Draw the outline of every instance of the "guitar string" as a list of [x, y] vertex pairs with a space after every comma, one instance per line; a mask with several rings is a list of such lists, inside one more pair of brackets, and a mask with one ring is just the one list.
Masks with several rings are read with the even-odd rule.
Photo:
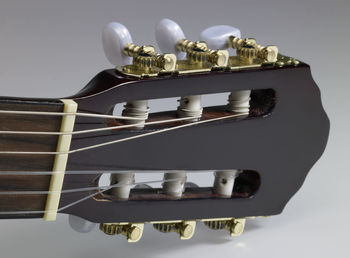
[[175, 122], [188, 120], [200, 118], [200, 116], [191, 116], [193, 117], [188, 117], [172, 119], [163, 120], [148, 122], [142, 122], [135, 124], [121, 125], [117, 126], [113, 126], [101, 128], [83, 130], [70, 132], [52, 132], [30, 131], [0, 131], [0, 134], [17, 134], [38, 135], [74, 135], [90, 133], [96, 132], [107, 131], [115, 129], [122, 129], [129, 128], [141, 125], [151, 125], [158, 124]]
[[132, 140], [148, 136], [162, 133], [179, 129], [196, 125], [201, 124], [207, 123], [215, 121], [223, 120], [236, 117], [242, 117], [248, 115], [248, 113], [242, 113], [240, 114], [235, 114], [223, 117], [215, 118], [204, 120], [194, 122], [190, 123], [163, 129], [156, 131], [154, 131], [133, 136], [102, 143], [76, 149], [68, 151], [62, 152], [40, 152], [32, 151], [34, 152], [22, 151], [0, 151], [0, 154], [19, 154], [28, 155], [26, 154], [35, 155], [51, 155], [70, 154], [88, 150], [106, 146], [113, 144]]
[[[130, 171], [106, 171], [102, 172], [90, 171], [0, 171], [0, 176], [3, 175], [31, 175], [35, 176], [42, 175], [57, 175], [61, 174], [70, 175], [84, 175], [93, 174], [98, 175], [102, 173], [130, 173]], [[136, 170], [135, 172], [137, 173], [138, 171], [148, 173], [146, 172], [150, 172], [150, 170]], [[163, 173], [159, 171], [155, 173]], [[152, 172], [155, 170], [151, 170]]]
[[[60, 191], [37, 191], [33, 190], [27, 191], [0, 191], [0, 195], [39, 195], [43, 194], [62, 193], [60, 194], [72, 193], [90, 191], [108, 188], [111, 185], [108, 185], [104, 186], [98, 186], [88, 187], [78, 188], [68, 189], [64, 189]], [[178, 181], [178, 179], [170, 179], [164, 180], [158, 180], [139, 182], [135, 182], [131, 184], [123, 184], [114, 187], [121, 187], [129, 185], [146, 184], [157, 183], [161, 183], [170, 181]]]
[[[235, 117], [245, 116], [249, 113], [242, 114], [237, 114], [224, 117], [217, 118], [200, 121], [194, 122], [190, 124], [187, 124], [170, 128], [163, 129], [158, 131], [147, 133], [131, 137], [127, 137], [125, 138], [90, 146], [74, 150], [67, 152], [47, 152], [44, 154], [67, 154], [86, 150], [99, 147], [108, 145], [124, 141], [132, 140], [138, 138], [165, 132], [195, 125], [215, 121], [222, 120]], [[54, 213], [59, 212], [73, 206], [77, 204], [93, 197], [98, 194], [102, 193], [114, 187], [116, 185], [112, 185], [104, 189], [97, 191], [97, 192], [80, 199], [69, 204], [56, 210], [52, 211], [24, 211], [4, 212], [0, 212], [0, 215], [21, 214], [47, 213], [54, 212]], [[1, 155], [3, 153], [8, 154], [12, 154], [16, 153], [23, 154], [23, 153], [28, 154], [33, 154], [44, 153], [42, 152], [0, 152]]]
[[121, 187], [127, 185], [147, 184], [151, 183], [164, 182], [179, 180], [177, 179], [164, 179], [162, 180], [158, 180], [141, 182], [129, 184], [125, 184], [119, 183], [111, 185], [94, 193], [91, 194], [72, 202], [56, 210], [52, 210], [46, 211], [45, 210], [39, 211], [0, 211], [0, 215], [27, 215], [32, 214], [51, 213], [55, 213], [60, 212], [68, 208], [78, 204], [95, 196], [116, 187]]
[[20, 114], [29, 115], [33, 115], [54, 116], [79, 116], [84, 117], [105, 118], [111, 118], [125, 120], [144, 120], [144, 118], [133, 117], [123, 116], [110, 115], [100, 114], [91, 113], [77, 112], [73, 113], [69, 112], [55, 112], [35, 111], [24, 111], [4, 110], [0, 110], [0, 114], [14, 114], [18, 115]]

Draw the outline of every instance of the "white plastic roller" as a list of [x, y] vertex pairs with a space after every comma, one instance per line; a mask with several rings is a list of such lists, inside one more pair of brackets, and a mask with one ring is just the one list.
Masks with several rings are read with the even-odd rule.
[[216, 25], [218, 26], [213, 26], [206, 29], [201, 32], [200, 36], [200, 40], [206, 42], [208, 47], [211, 49], [224, 49], [228, 48], [227, 41], [229, 36], [234, 36], [240, 38], [241, 38], [241, 33], [239, 29], [231, 26], [225, 25]]
[[250, 104], [250, 99], [251, 91], [249, 90], [244, 90], [240, 91], [237, 91], [231, 92], [230, 96], [229, 94], [227, 109], [232, 112], [239, 113], [247, 113], [249, 112]]
[[111, 185], [118, 184], [118, 186], [114, 187], [109, 191], [111, 195], [115, 196], [123, 200], [127, 200], [129, 198], [131, 187], [134, 183], [135, 181], [135, 177], [134, 173], [114, 173], [110, 175]]
[[178, 60], [180, 60], [185, 59], [186, 53], [179, 51], [176, 47], [177, 42], [181, 39], [185, 39], [185, 35], [183, 31], [179, 25], [175, 22], [169, 19], [162, 19], [156, 26], [155, 35], [157, 43], [160, 49], [163, 53], [175, 53]]
[[173, 172], [168, 172], [164, 174], [164, 178], [165, 182], [161, 185], [163, 185], [163, 190], [165, 194], [179, 199], [184, 191], [184, 187], [187, 179], [186, 172], [182, 171], [171, 171]]
[[[103, 30], [102, 37], [102, 41], [105, 54], [107, 58], [113, 65], [118, 66], [128, 65], [132, 64], [132, 57], [128, 56], [124, 54], [124, 47], [133, 42], [130, 33], [124, 25], [116, 22], [108, 23]], [[148, 117], [149, 108], [148, 108], [148, 100], [139, 100], [127, 102], [122, 113], [123, 116], [141, 118], [145, 120], [124, 120], [126, 124], [135, 124], [135, 127], [140, 129], [144, 127], [143, 122], [145, 122]], [[131, 187], [134, 182], [134, 173], [113, 173], [111, 176], [111, 184], [121, 184], [121, 186], [113, 187], [110, 191], [110, 193], [118, 198], [125, 200], [129, 198]]]
[[[191, 95], [193, 96], [188, 96], [182, 97], [179, 101], [180, 105], [178, 107], [177, 111], [177, 115], [180, 117], [189, 117], [194, 116], [192, 117], [197, 117], [202, 115], [203, 109], [201, 103], [201, 95]], [[195, 121], [199, 119], [198, 118], [196, 118], [192, 120]], [[191, 120], [189, 120], [189, 121], [193, 121]]]
[[232, 195], [234, 184], [235, 179], [238, 175], [239, 174], [239, 170], [224, 170], [220, 171], [217, 171], [214, 173], [215, 179], [214, 183], [213, 188], [214, 193], [218, 194], [223, 198], [230, 198]]
[[127, 28], [122, 24], [115, 22], [111, 22], [104, 27], [102, 34], [102, 41], [105, 54], [110, 63], [116, 66], [128, 65], [132, 63], [132, 58], [124, 54], [123, 51], [124, 47], [128, 44], [133, 42], [130, 34]]

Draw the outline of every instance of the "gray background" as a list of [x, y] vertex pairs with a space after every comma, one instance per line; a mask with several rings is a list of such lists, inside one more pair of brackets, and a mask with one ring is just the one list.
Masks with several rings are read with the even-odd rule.
[[104, 55], [100, 38], [101, 29], [107, 22], [118, 21], [128, 26], [136, 43], [155, 44], [154, 27], [157, 21], [165, 17], [173, 19], [181, 25], [189, 38], [195, 40], [204, 28], [217, 24], [228, 24], [240, 28], [243, 36], [255, 37], [262, 44], [277, 44], [281, 52], [300, 59], [311, 65], [314, 78], [320, 87], [324, 106], [331, 120], [331, 132], [328, 146], [321, 160], [313, 167], [302, 188], [289, 203], [281, 215], [272, 217], [249, 220], [245, 232], [241, 237], [232, 239], [224, 232], [212, 232], [200, 224], [193, 239], [189, 241], [179, 241], [175, 234], [164, 235], [147, 226], [141, 241], [136, 244], [128, 244], [121, 237], [109, 237], [96, 230], [89, 234], [81, 235], [69, 229], [66, 215], [60, 215], [56, 222], [10, 220], [0, 221], [0, 257], [190, 257], [338, 257], [350, 257], [349, 237], [350, 229], [349, 184], [350, 180], [348, 147], [350, 142], [348, 135], [350, 125], [348, 116], [349, 74], [348, 68], [349, 56], [350, 1], [260, 1], [256, 0], [236, 1], [124, 1], [28, 1], [0, 0], [0, 96], [64, 97], [75, 93], [81, 88], [100, 70], [111, 67]]

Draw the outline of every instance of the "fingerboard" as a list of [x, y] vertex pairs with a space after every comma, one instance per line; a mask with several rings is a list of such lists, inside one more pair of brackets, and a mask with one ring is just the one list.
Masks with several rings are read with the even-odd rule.
[[[50, 185], [51, 175], [5, 175], [1, 173], [14, 171], [21, 172], [44, 171], [52, 171], [55, 157], [54, 155], [2, 154], [0, 155], [0, 191], [48, 191]], [[60, 132], [62, 116], [29, 115], [27, 114], [6, 114], [0, 113], [0, 131], [29, 131], [52, 132]], [[45, 152], [52, 152], [56, 151], [58, 139], [58, 135], [32, 135], [0, 134], [0, 151], [27, 151], [32, 152], [36, 151]], [[0, 195], [0, 209], [2, 212], [21, 211], [41, 211], [45, 210], [47, 194], [30, 194], [20, 195], [12, 194], [10, 195]], [[58, 112], [63, 112], [64, 106], [63, 102], [59, 100], [33, 99], [0, 98], [0, 110], [25, 111]], [[43, 214], [22, 214], [4, 215], [0, 214], [0, 218], [36, 218], [43, 217]]]

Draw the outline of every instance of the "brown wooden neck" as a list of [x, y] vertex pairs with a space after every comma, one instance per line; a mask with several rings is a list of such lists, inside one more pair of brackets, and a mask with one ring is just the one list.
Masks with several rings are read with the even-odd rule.
[[[52, 171], [54, 159], [54, 155], [3, 154], [0, 154], [0, 191], [48, 191], [51, 175], [2, 175], [1, 172], [18, 171], [22, 172], [37, 171]], [[6, 114], [0, 113], [0, 131], [30, 131], [59, 132], [61, 124], [62, 116], [27, 115], [29, 114]], [[54, 135], [30, 135], [0, 134], [0, 151], [38, 151], [51, 152], [56, 150], [57, 144], [58, 136]], [[60, 100], [34, 99], [0, 98], [0, 110], [25, 111], [63, 112], [64, 105]], [[0, 210], [4, 212], [9, 211], [40, 211], [45, 209], [46, 194], [36, 195], [32, 194], [30, 195], [0, 195]], [[0, 215], [0, 218], [19, 218], [42, 217], [43, 214], [19, 214], [15, 215]]]

